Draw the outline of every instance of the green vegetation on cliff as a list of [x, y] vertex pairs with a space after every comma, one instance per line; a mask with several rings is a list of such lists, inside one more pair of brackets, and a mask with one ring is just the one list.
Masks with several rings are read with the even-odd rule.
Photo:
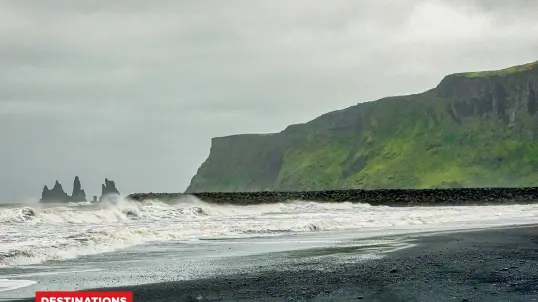
[[360, 103], [352, 107], [323, 115], [307, 123], [290, 126], [280, 133], [268, 135], [238, 135], [213, 139], [210, 155], [193, 178], [187, 192], [287, 190], [309, 190], [359, 188], [427, 188], [505, 186], [538, 186], [538, 61], [497, 71], [453, 74], [444, 78], [436, 88], [420, 94], [386, 98], [374, 102]]
[[457, 74], [460, 75], [470, 77], [482, 77], [486, 76], [505, 75], [512, 73], [522, 72], [531, 70], [537, 67], [538, 67], [538, 61], [534, 62], [533, 62], [525, 64], [514, 66], [499, 70], [486, 71], [478, 72], [472, 72]]

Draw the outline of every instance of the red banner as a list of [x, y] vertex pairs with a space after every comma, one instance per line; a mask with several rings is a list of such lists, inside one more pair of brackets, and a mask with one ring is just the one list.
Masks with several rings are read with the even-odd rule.
[[64, 291], [41, 291], [35, 293], [36, 302], [133, 302], [133, 292], [86, 292]]

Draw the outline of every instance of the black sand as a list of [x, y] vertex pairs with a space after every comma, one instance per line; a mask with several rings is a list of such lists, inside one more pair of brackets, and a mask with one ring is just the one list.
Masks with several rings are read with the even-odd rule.
[[[109, 288], [105, 290], [134, 290], [135, 302], [148, 301], [348, 301], [352, 300], [373, 301], [538, 301], [538, 227], [533, 226], [447, 234], [421, 237], [417, 235], [409, 236], [418, 246], [390, 253], [383, 259], [337, 265], [327, 263], [321, 258], [306, 266], [299, 266], [290, 270], [276, 265], [272, 271], [233, 274], [207, 279], [161, 283], [119, 288]], [[325, 250], [324, 254], [361, 253], [356, 250]]]
[[[449, 234], [418, 238], [418, 246], [392, 253], [383, 259], [343, 265], [323, 271], [315, 270], [281, 271], [277, 268], [271, 272], [232, 275], [202, 280], [145, 285], [122, 289], [134, 289], [136, 301], [258, 301], [288, 300], [342, 301], [360, 299], [369, 301], [538, 301], [538, 227], [524, 227]], [[313, 264], [313, 268], [319, 268], [320, 264]]]

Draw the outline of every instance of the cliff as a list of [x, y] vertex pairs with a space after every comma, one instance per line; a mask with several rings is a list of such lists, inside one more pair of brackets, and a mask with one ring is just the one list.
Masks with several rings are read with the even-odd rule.
[[363, 189], [400, 188], [505, 187], [538, 185], [538, 118], [538, 61], [497, 71], [461, 73], [446, 76], [437, 87], [419, 94], [384, 98], [373, 102], [360, 103], [349, 108], [328, 113], [304, 124], [293, 125], [278, 133], [266, 135], [237, 135], [212, 139], [210, 154], [193, 178], [186, 192], [277, 191], [298, 191], [359, 188]]

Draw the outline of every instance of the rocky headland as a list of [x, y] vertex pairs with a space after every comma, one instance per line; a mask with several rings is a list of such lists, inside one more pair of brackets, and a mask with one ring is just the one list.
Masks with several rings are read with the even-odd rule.
[[[424, 92], [410, 95], [386, 97], [375, 101], [363, 102], [348, 108], [327, 113], [306, 123], [291, 125], [280, 132], [269, 134], [243, 134], [213, 138], [208, 158], [199, 168], [187, 189], [187, 193], [218, 192], [295, 191], [366, 189], [408, 189], [507, 187], [538, 187], [538, 61], [500, 70], [451, 74], [444, 77], [437, 86]], [[446, 191], [431, 191], [440, 194]]]
[[[49, 189], [47, 185], [45, 185], [42, 192], [42, 196], [40, 202], [58, 203], [77, 202], [86, 202], [87, 200], [86, 194], [82, 187], [80, 180], [78, 176], [76, 176], [73, 183], [73, 190], [71, 195], [67, 194], [64, 190], [61, 184], [56, 180], [54, 185], [52, 189]], [[102, 190], [101, 197], [97, 200], [97, 196], [93, 196], [92, 202], [96, 202], [101, 201], [107, 196], [112, 195], [118, 195], [120, 194], [115, 185], [114, 181], [109, 180], [105, 178], [105, 182], [102, 186]]]

